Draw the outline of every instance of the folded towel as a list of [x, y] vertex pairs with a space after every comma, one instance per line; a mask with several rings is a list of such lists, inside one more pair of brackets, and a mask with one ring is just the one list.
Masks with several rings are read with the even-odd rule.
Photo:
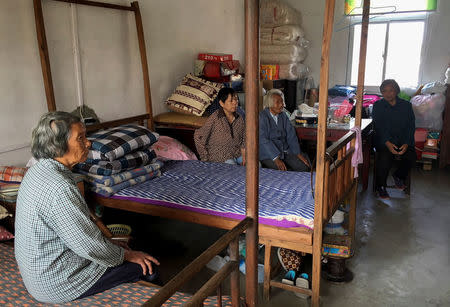
[[77, 164], [74, 169], [80, 170], [94, 174], [108, 176], [119, 173], [124, 171], [129, 170], [140, 167], [147, 164], [157, 157], [154, 150], [145, 149], [141, 151], [137, 151], [126, 155], [123, 157], [113, 161], [94, 160], [90, 159], [86, 160], [86, 162]]
[[120, 183], [136, 177], [145, 175], [160, 169], [163, 165], [162, 161], [157, 160], [153, 163], [137, 168], [108, 176], [97, 175], [81, 170], [78, 171], [86, 176], [85, 179], [88, 183], [96, 184], [100, 184], [108, 187], [116, 185]]
[[90, 190], [103, 196], [108, 197], [125, 188], [144, 182], [157, 177], [161, 176], [161, 172], [159, 169], [145, 175], [136, 177], [122, 182], [118, 184], [111, 186], [106, 186], [96, 183], [92, 183], [89, 187]]

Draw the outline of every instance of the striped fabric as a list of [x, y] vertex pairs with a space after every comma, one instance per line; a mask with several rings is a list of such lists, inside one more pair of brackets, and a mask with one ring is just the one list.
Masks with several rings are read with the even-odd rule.
[[137, 168], [109, 176], [104, 176], [93, 174], [80, 170], [78, 171], [82, 174], [86, 175], [85, 180], [89, 183], [95, 185], [100, 185], [110, 187], [136, 177], [145, 175], [154, 172], [158, 170], [162, 167], [163, 163], [162, 161], [157, 160], [153, 163], [151, 163], [142, 167]]
[[90, 190], [103, 196], [108, 197], [127, 187], [133, 186], [137, 184], [142, 183], [157, 177], [161, 176], [161, 170], [156, 170], [151, 172], [144, 175], [135, 177], [124, 181], [119, 183], [112, 186], [107, 186], [96, 183], [92, 183], [89, 187]]
[[[190, 160], [192, 161], [168, 161], [162, 169], [163, 176], [135, 186], [126, 188], [115, 194], [112, 198], [136, 201], [213, 215], [241, 219], [245, 218], [245, 167], [220, 163], [214, 163]], [[259, 209], [260, 223], [283, 227], [292, 227], [305, 226], [312, 229], [314, 221], [314, 201], [312, 194], [310, 180], [310, 173], [294, 172], [285, 172], [268, 169], [260, 169], [259, 198]]]
[[17, 197], [18, 192], [20, 185], [20, 183], [10, 182], [9, 183], [5, 182], [0, 182], [0, 200], [2, 201], [11, 202], [15, 202]]
[[157, 141], [159, 137], [159, 135], [142, 126], [134, 125], [124, 125], [100, 131], [88, 136], [88, 138], [92, 143], [90, 151], [89, 149], [88, 159], [95, 160], [113, 161], [126, 155], [134, 151], [148, 147]]
[[8, 182], [21, 182], [28, 168], [15, 167], [11, 166], [0, 166], [0, 183], [1, 181]]
[[121, 172], [140, 167], [147, 164], [151, 161], [157, 157], [154, 151], [149, 149], [143, 149], [145, 150], [135, 152], [125, 155], [125, 156], [113, 161], [108, 161], [87, 159], [86, 162], [77, 164], [75, 167], [78, 170], [80, 170], [94, 174], [106, 176], [110, 176]]

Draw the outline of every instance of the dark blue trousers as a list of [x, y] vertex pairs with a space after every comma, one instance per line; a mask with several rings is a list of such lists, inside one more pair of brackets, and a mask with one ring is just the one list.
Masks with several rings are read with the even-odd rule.
[[159, 277], [159, 273], [157, 269], [157, 265], [152, 263], [153, 274], [148, 274], [144, 276], [141, 266], [135, 263], [125, 261], [124, 263], [118, 266], [109, 268], [106, 271], [96, 283], [89, 289], [78, 298], [79, 299], [99, 293], [105, 291], [121, 284], [126, 283], [136, 282], [140, 280], [143, 280], [157, 284], [160, 284]]

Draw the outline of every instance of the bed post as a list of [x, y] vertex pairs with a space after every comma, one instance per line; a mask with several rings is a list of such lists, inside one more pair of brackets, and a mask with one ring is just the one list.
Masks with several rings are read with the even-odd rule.
[[147, 59], [145, 42], [142, 21], [138, 1], [131, 2], [131, 7], [134, 9], [136, 26], [138, 38], [139, 47], [141, 59], [143, 77], [144, 85], [144, 91], [145, 97], [146, 111], [149, 115], [149, 119], [147, 121], [147, 126], [150, 130], [154, 130], [154, 125], [153, 121], [152, 108], [151, 94], [149, 76], [148, 64]]
[[[370, 0], [364, 0], [363, 8], [362, 23], [360, 45], [359, 65], [358, 72], [358, 82], [357, 86], [356, 107], [355, 126], [361, 127], [364, 88], [365, 78], [366, 55], [367, 51], [368, 28], [369, 20], [370, 4]], [[349, 233], [351, 237], [352, 244], [354, 244], [356, 223], [356, 216], [357, 194], [357, 183], [354, 188], [350, 195], [349, 227]], [[358, 178], [355, 179], [358, 181]]]
[[48, 111], [56, 111], [56, 107], [51, 71], [49, 58], [48, 47], [46, 37], [45, 28], [42, 9], [42, 4], [41, 0], [33, 0], [34, 8], [36, 28], [37, 37], [40, 57], [46, 97], [47, 103]]
[[259, 176], [258, 153], [259, 140], [258, 137], [259, 130], [258, 105], [260, 92], [258, 92], [259, 86], [259, 0], [245, 0], [245, 67], [246, 77], [245, 88], [246, 112], [246, 215], [254, 220], [252, 224], [247, 230], [246, 235], [246, 305], [252, 307], [257, 305], [258, 288], [257, 279], [258, 221], [258, 188]]
[[328, 104], [328, 88], [329, 66], [329, 52], [334, 20], [334, 16], [335, 0], [327, 0], [325, 8], [322, 47], [320, 76], [319, 99], [319, 107], [317, 141], [317, 154], [316, 158], [317, 164], [316, 168], [315, 199], [314, 227], [313, 244], [313, 259], [312, 282], [312, 288], [313, 292], [312, 299], [312, 306], [319, 306], [321, 264], [322, 242], [323, 220], [323, 215], [324, 193], [324, 182], [320, 179], [325, 178], [325, 169], [325, 160], [327, 120]]
[[361, 127], [362, 109], [363, 96], [364, 86], [366, 60], [367, 46], [368, 30], [369, 16], [370, 4], [370, 0], [364, 0], [363, 9], [362, 23], [360, 45], [359, 65], [358, 72], [358, 79], [356, 101], [356, 108], [355, 125]]

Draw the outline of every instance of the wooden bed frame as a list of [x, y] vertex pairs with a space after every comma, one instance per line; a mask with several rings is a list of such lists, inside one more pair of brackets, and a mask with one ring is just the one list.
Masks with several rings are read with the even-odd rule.
[[[265, 264], [264, 295], [268, 299], [271, 286], [312, 295], [312, 306], [319, 306], [322, 241], [323, 228], [341, 203], [345, 200], [350, 201], [349, 228], [349, 237], [354, 240], [356, 210], [357, 178], [354, 178], [354, 169], [351, 163], [351, 157], [355, 149], [356, 134], [352, 131], [348, 133], [330, 147], [326, 148], [326, 128], [328, 94], [329, 52], [334, 16], [335, 0], [326, 0], [321, 61], [317, 154], [316, 161], [315, 206], [314, 229], [310, 230], [304, 227], [286, 228], [258, 224], [258, 143], [259, 51], [259, 0], [245, 0], [245, 27], [246, 101], [256, 103], [246, 103], [246, 153], [247, 157], [246, 174], [246, 205], [247, 217], [243, 227], [242, 221], [136, 202], [102, 197], [91, 193], [87, 195], [87, 199], [107, 207], [179, 220], [225, 229], [238, 228], [231, 231], [235, 234], [246, 230], [246, 305], [257, 306], [257, 242], [266, 244]], [[271, 247], [282, 247], [313, 254], [312, 290], [291, 286], [272, 280], [271, 255]], [[133, 2], [130, 7], [83, 0], [54, 0], [57, 1], [98, 6], [113, 9], [129, 10], [135, 13], [144, 82], [146, 113], [138, 116], [117, 120], [88, 127], [88, 132], [131, 122], [146, 123], [149, 128], [153, 129], [153, 120], [148, 69], [141, 16], [137, 2]], [[52, 111], [56, 110], [41, 4], [41, 0], [34, 0], [36, 25], [48, 110]], [[363, 91], [368, 20], [370, 0], [364, 0], [363, 21], [361, 37], [360, 62], [358, 80], [356, 126], [361, 126], [362, 91]], [[233, 305], [238, 305], [239, 299], [238, 275], [236, 265], [233, 261], [232, 289]], [[161, 290], [160, 299], [176, 289], [180, 284], [180, 273]], [[215, 255], [210, 254], [194, 265], [205, 264]], [[148, 306], [156, 306], [164, 300], [149, 300]], [[236, 250], [236, 239], [229, 239], [232, 245]], [[237, 259], [234, 251], [233, 260]]]

